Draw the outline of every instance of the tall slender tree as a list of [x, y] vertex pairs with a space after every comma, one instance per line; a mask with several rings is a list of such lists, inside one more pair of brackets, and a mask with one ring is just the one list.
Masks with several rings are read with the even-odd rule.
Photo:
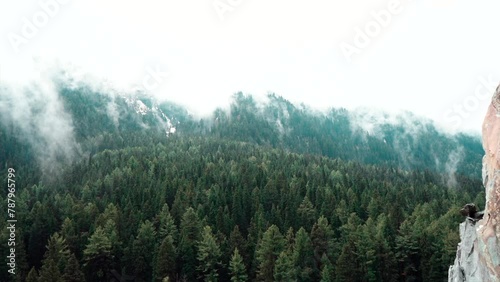
[[62, 282], [64, 281], [61, 276], [61, 273], [58, 268], [54, 260], [50, 258], [45, 260], [40, 271], [40, 276], [39, 274], [38, 282]]
[[65, 267], [62, 278], [66, 282], [85, 282], [85, 278], [83, 272], [82, 272], [78, 261], [74, 254], [70, 254], [68, 261], [68, 262]]
[[154, 255], [156, 251], [156, 231], [153, 225], [150, 221], [147, 220], [141, 224], [139, 228], [138, 233], [132, 245], [132, 252], [135, 259], [134, 265], [135, 269], [134, 273], [136, 277], [144, 279], [147, 281], [151, 281], [152, 277], [153, 267], [153, 261]]
[[65, 238], [60, 235], [60, 234], [56, 232], [49, 239], [46, 248], [47, 249], [44, 255], [44, 260], [52, 259], [58, 268], [60, 272], [64, 272], [63, 271], [66, 265], [70, 256], [70, 252], [67, 244]]
[[231, 276], [231, 281], [234, 282], [245, 282], [249, 279], [246, 273], [246, 268], [244, 262], [243, 264], [243, 259], [239, 252], [238, 248], [235, 248], [229, 265], [229, 268]]
[[165, 203], [163, 206], [161, 211], [158, 216], [159, 224], [158, 234], [162, 239], [170, 235], [174, 241], [175, 242], [176, 242], [178, 235], [178, 231], [174, 219], [170, 213], [168, 204]]
[[26, 281], [27, 282], [38, 282], [38, 274], [35, 268], [33, 266], [27, 276]]
[[111, 269], [112, 262], [114, 257], [112, 253], [112, 245], [110, 239], [101, 227], [97, 227], [95, 231], [89, 239], [89, 241], [84, 251], [84, 267], [86, 274], [87, 280], [94, 281], [100, 281], [104, 279], [108, 276], [108, 273]]
[[274, 281], [274, 270], [276, 261], [281, 252], [284, 250], [285, 242], [283, 236], [276, 225], [271, 225], [264, 233], [256, 251], [256, 259], [258, 264], [257, 277], [258, 281]]
[[186, 276], [188, 280], [196, 280], [197, 253], [197, 242], [199, 241], [201, 234], [201, 224], [197, 214], [196, 213], [193, 208], [189, 207], [186, 211], [181, 219], [179, 249], [180, 269], [181, 275]]
[[155, 277], [156, 281], [161, 281], [166, 278], [172, 280], [175, 278], [177, 253], [174, 245], [174, 241], [171, 235], [167, 235], [163, 240], [161, 244], [156, 258], [155, 273]]
[[221, 255], [220, 248], [213, 234], [210, 226], [205, 226], [203, 229], [201, 239], [198, 243], [198, 253], [197, 258], [199, 262], [198, 269], [203, 280], [209, 282], [214, 282], [218, 280], [219, 275], [218, 270], [221, 265], [220, 259]]

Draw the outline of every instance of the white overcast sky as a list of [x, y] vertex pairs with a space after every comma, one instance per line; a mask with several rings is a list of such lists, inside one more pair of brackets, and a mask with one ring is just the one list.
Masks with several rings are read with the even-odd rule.
[[[500, 2], [493, 0], [471, 1], [459, 0], [302, 0], [165, 0], [121, 1], [67, 0], [32, 37], [20, 44], [17, 53], [11, 43], [13, 37], [20, 38], [27, 19], [31, 23], [43, 20], [43, 4], [51, 0], [31, 1], [1, 1], [0, 6], [0, 79], [5, 83], [26, 83], [37, 71], [33, 63], [71, 65], [100, 79], [110, 81], [118, 87], [125, 88], [141, 84], [150, 69], [168, 71], [170, 75], [153, 91], [158, 96], [188, 105], [194, 111], [205, 113], [226, 104], [233, 93], [240, 91], [258, 96], [273, 92], [297, 103], [301, 102], [320, 109], [331, 107], [367, 107], [391, 111], [408, 110], [435, 120], [446, 128], [478, 132], [492, 93], [492, 87], [483, 87], [481, 81], [492, 81], [495, 86], [500, 80], [500, 16]], [[340, 47], [343, 42], [353, 45], [358, 29], [364, 30], [373, 24], [374, 13], [391, 10], [387, 7], [396, 1], [400, 8], [360, 52], [347, 61]], [[233, 6], [221, 18], [213, 4]], [[463, 118], [458, 113], [464, 105]]]

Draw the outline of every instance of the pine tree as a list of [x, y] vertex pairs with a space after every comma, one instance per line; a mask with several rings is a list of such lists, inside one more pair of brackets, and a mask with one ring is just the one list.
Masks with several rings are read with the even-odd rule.
[[364, 275], [360, 265], [361, 263], [359, 260], [356, 248], [354, 242], [348, 241], [343, 247], [340, 255], [336, 263], [336, 269], [337, 279], [340, 281], [363, 281]]
[[311, 239], [314, 251], [314, 255], [315, 265], [317, 269], [322, 269], [321, 261], [324, 254], [328, 255], [332, 248], [333, 236], [333, 232], [330, 225], [329, 226], [328, 220], [324, 217], [322, 215], [314, 225], [311, 232]]
[[45, 260], [40, 271], [40, 276], [39, 274], [38, 282], [62, 282], [64, 281], [61, 276], [61, 274], [56, 264], [53, 259], [50, 258]]
[[414, 232], [410, 222], [406, 220], [401, 225], [399, 232], [401, 233], [396, 236], [396, 256], [399, 262], [400, 272], [405, 279], [417, 279], [420, 275], [418, 268], [420, 264], [420, 246], [418, 242], [413, 233]]
[[108, 274], [107, 274], [111, 267], [113, 259], [113, 255], [111, 250], [112, 246], [109, 238], [101, 227], [97, 227], [95, 231], [89, 239], [89, 241], [84, 251], [84, 267], [87, 274], [88, 280], [93, 281], [99, 281], [104, 279]]
[[282, 234], [280, 233], [279, 228], [275, 225], [271, 225], [264, 233], [256, 251], [256, 258], [258, 266], [257, 275], [257, 279], [260, 281], [273, 281], [274, 277], [274, 271], [275, 263], [279, 255], [284, 249], [285, 241]]
[[302, 281], [317, 281], [319, 274], [315, 268], [313, 255], [314, 255], [312, 244], [310, 238], [305, 229], [301, 227], [297, 232], [295, 237], [294, 254], [293, 252], [294, 257], [293, 260], [297, 268], [299, 280]]
[[212, 230], [210, 226], [205, 226], [202, 232], [202, 237], [198, 244], [198, 254], [197, 258], [199, 262], [199, 266], [198, 269], [204, 281], [210, 282], [214, 282], [218, 280], [218, 269], [221, 264], [220, 259], [221, 253], [220, 248], [213, 235]]
[[[120, 213], [119, 208], [116, 207], [113, 203], [109, 203], [103, 213], [98, 216], [95, 223], [96, 226], [100, 226], [104, 228], [105, 224], [109, 221], [107, 220], [111, 220], [115, 223], [116, 227], [120, 222]], [[105, 179], [106, 183], [107, 179]]]
[[81, 271], [79, 263], [74, 254], [70, 254], [68, 261], [64, 270], [63, 279], [66, 282], [84, 282], [85, 278], [83, 272]]
[[48, 243], [46, 247], [47, 250], [44, 255], [44, 260], [51, 259], [55, 262], [60, 272], [64, 272], [63, 271], [68, 261], [70, 253], [65, 238], [61, 236], [56, 232], [49, 238]]
[[162, 244], [161, 244], [156, 258], [155, 277], [157, 281], [161, 281], [165, 278], [169, 278], [170, 280], [174, 279], [176, 268], [176, 250], [174, 245], [174, 241], [171, 235], [167, 235], [163, 240]]
[[285, 238], [285, 248], [291, 252], [293, 252], [293, 250], [295, 243], [295, 233], [292, 227], [290, 227], [287, 232]]
[[38, 274], [35, 268], [33, 266], [27, 276], [26, 281], [27, 282], [38, 282]]
[[144, 279], [147, 281], [151, 281], [152, 277], [153, 258], [156, 249], [155, 244], [156, 238], [156, 232], [153, 225], [150, 221], [146, 220], [145, 222], [140, 225], [137, 236], [136, 237], [132, 244], [132, 250], [133, 256], [135, 260], [134, 264], [135, 268], [135, 275], [140, 278]]
[[245, 257], [244, 252], [242, 249], [246, 245], [246, 241], [241, 233], [238, 225], [235, 225], [230, 235], [229, 242], [230, 247], [230, 251], [232, 252], [237, 248], [241, 251], [241, 255]]
[[195, 280], [196, 278], [197, 251], [196, 244], [199, 241], [201, 232], [200, 221], [196, 213], [193, 208], [188, 208], [184, 214], [181, 221], [180, 230], [180, 236], [178, 252], [179, 256], [181, 271], [181, 275], [186, 276], [188, 280]]
[[389, 243], [388, 239], [390, 236], [389, 231], [387, 227], [387, 217], [383, 213], [378, 216], [377, 221], [377, 231], [375, 241], [375, 246], [376, 254], [377, 258], [375, 264], [378, 269], [378, 279], [385, 281], [397, 281], [398, 276], [397, 269], [398, 263], [395, 255]]
[[[57, 230], [56, 224], [56, 220], [50, 207], [41, 203], [42, 202], [37, 201], [33, 206], [29, 216], [34, 219], [32, 223], [31, 222], [28, 244], [27, 242], [28, 249], [26, 250], [29, 255], [30, 259], [36, 261], [35, 266], [39, 266], [39, 264], [43, 259], [44, 249], [45, 245], [53, 231], [53, 230]], [[41, 185], [36, 189], [43, 189], [45, 188]]]
[[246, 272], [245, 264], [243, 263], [243, 259], [239, 252], [238, 248], [235, 248], [230, 262], [229, 268], [231, 276], [231, 281], [234, 282], [246, 282], [248, 279]]
[[321, 278], [320, 282], [334, 282], [332, 265], [326, 256], [327, 255], [324, 255], [322, 261], [323, 268], [322, 269], [321, 274]]
[[61, 236], [65, 238], [67, 242], [68, 246], [68, 247], [73, 253], [77, 254], [81, 254], [81, 249], [82, 245], [80, 245], [81, 237], [83, 236], [78, 236], [77, 227], [76, 229], [75, 222], [67, 217], [66, 217], [63, 222], [61, 226]]
[[363, 226], [360, 226], [359, 235], [359, 239], [357, 243], [358, 254], [361, 262], [361, 266], [365, 275], [364, 280], [369, 281], [376, 281], [378, 276], [377, 267], [375, 264], [377, 262], [376, 251], [376, 243], [374, 240], [376, 236], [376, 227], [374, 222], [372, 218], [368, 218]]
[[170, 235], [174, 241], [175, 243], [176, 241], [178, 236], [178, 232], [177, 227], [173, 218], [169, 210], [169, 206], [165, 203], [163, 206], [161, 211], [158, 216], [159, 222], [159, 229], [158, 233], [162, 239]]
[[314, 206], [307, 196], [305, 196], [302, 202], [298, 208], [297, 211], [301, 225], [304, 226], [308, 227], [312, 226], [316, 218], [316, 210]]
[[285, 282], [297, 281], [297, 275], [295, 265], [295, 260], [293, 254], [289, 250], [285, 250], [281, 252], [276, 261], [274, 269], [274, 281]]

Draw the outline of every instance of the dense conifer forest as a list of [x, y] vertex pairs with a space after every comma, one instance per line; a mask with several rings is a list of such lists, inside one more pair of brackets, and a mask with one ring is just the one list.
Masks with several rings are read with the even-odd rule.
[[[157, 104], [146, 97], [139, 97], [147, 108], [160, 110], [168, 116], [138, 113], [126, 101], [84, 88], [60, 88], [60, 95], [66, 110], [72, 115], [76, 143], [71, 161], [56, 154], [58, 166], [47, 166], [39, 157], [40, 149], [33, 145], [37, 135], [27, 138], [16, 123], [2, 122], [0, 129], [0, 150], [2, 186], [7, 187], [8, 167], [16, 170], [16, 241], [17, 281], [116, 281], [120, 276], [138, 281], [446, 281], [448, 268], [455, 256], [458, 239], [459, 208], [470, 201], [484, 208], [484, 194], [480, 177], [482, 150], [479, 138], [463, 134], [453, 135], [442, 133], [431, 124], [410, 115], [405, 122], [379, 124], [371, 133], [359, 126], [354, 114], [344, 109], [333, 109], [326, 113], [317, 113], [303, 106], [296, 106], [275, 95], [270, 95], [267, 104], [261, 106], [250, 95], [236, 94], [229, 110], [218, 109], [210, 118], [196, 119], [182, 107], [169, 103]], [[0, 241], [6, 243], [10, 234], [6, 226], [7, 204], [0, 207], [3, 218]], [[7, 264], [0, 265], [0, 281], [11, 281]], [[118, 119], [114, 119], [105, 111], [111, 100], [117, 106]], [[6, 259], [9, 251], [2, 242], [0, 257]], [[6, 193], [1, 193], [0, 202], [7, 203]]]

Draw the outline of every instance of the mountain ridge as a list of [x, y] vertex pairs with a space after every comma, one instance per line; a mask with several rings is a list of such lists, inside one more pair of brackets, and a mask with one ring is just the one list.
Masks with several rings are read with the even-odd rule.
[[[280, 96], [269, 94], [265, 102], [257, 102], [252, 95], [245, 95], [240, 92], [233, 95], [229, 109], [218, 108], [208, 117], [196, 118], [184, 107], [171, 102], [158, 102], [155, 98], [139, 91], [131, 94], [107, 93], [98, 92], [87, 86], [72, 87], [59, 82], [55, 100], [59, 101], [60, 105], [69, 116], [73, 127], [72, 148], [65, 149], [81, 156], [97, 150], [91, 140], [98, 138], [104, 134], [112, 134], [121, 139], [124, 132], [136, 132], [145, 131], [149, 134], [163, 134], [166, 138], [173, 134], [184, 136], [205, 135], [288, 149], [294, 152], [320, 155], [371, 164], [393, 166], [405, 169], [428, 169], [449, 175], [452, 186], [455, 172], [479, 178], [481, 173], [480, 160], [483, 153], [479, 137], [465, 134], [449, 134], [440, 131], [431, 120], [420, 118], [409, 112], [393, 115], [386, 113], [376, 114], [366, 111], [349, 111], [343, 108], [332, 108], [325, 112], [316, 111], [304, 105], [297, 106]], [[2, 125], [4, 133], [7, 128], [20, 131], [18, 135], [33, 134], [28, 140], [38, 139], [45, 140], [47, 133], [35, 128], [22, 132], [25, 123], [31, 122], [7, 117]], [[14, 102], [5, 98], [9, 95], [0, 95], [0, 99], [6, 104]], [[57, 155], [45, 158], [51, 161], [65, 157]], [[57, 113], [48, 118], [58, 120]], [[34, 147], [34, 141], [28, 141], [28, 146]], [[38, 111], [44, 112], [43, 104]], [[7, 159], [7, 152], [1, 154]], [[30, 117], [36, 119], [36, 113]], [[36, 112], [33, 105], [31, 111]], [[36, 105], [38, 100], [31, 103]]]

